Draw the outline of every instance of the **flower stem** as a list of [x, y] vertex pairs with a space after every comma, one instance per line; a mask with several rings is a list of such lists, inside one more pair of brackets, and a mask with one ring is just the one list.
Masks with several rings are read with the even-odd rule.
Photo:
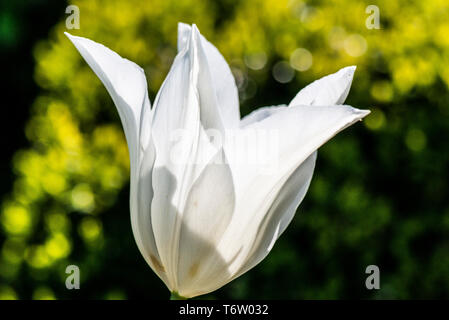
[[187, 300], [187, 298], [180, 296], [177, 292], [173, 291], [174, 292], [171, 292], [170, 300]]

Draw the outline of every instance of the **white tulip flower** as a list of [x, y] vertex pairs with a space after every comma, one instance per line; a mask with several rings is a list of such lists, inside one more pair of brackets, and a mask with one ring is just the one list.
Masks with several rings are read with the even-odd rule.
[[[265, 258], [278, 238], [290, 223], [310, 184], [316, 160], [317, 149], [340, 131], [366, 116], [370, 111], [357, 109], [342, 104], [348, 95], [355, 67], [348, 67], [314, 82], [300, 91], [288, 105], [261, 108], [240, 119], [238, 92], [231, 70], [218, 50], [199, 33], [197, 27], [180, 23], [178, 29], [178, 53], [152, 107], [148, 96], [146, 79], [143, 69], [102, 45], [88, 39], [66, 34], [105, 86], [116, 106], [121, 119], [130, 154], [130, 205], [132, 230], [138, 247], [146, 261], [174, 295], [189, 298], [214, 291], [254, 267]], [[263, 156], [257, 155], [247, 162], [248, 155], [258, 152], [256, 144], [273, 139], [272, 147], [267, 154], [276, 165], [266, 172], [261, 172]], [[254, 131], [257, 142], [238, 149], [230, 140], [240, 141]], [[259, 132], [268, 132], [264, 139], [258, 138]]]

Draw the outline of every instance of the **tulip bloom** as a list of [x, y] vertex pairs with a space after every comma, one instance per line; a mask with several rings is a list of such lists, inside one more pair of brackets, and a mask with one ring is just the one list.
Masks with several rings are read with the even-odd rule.
[[[105, 86], [116, 106], [121, 119], [129, 150], [131, 167], [130, 180], [130, 205], [132, 229], [138, 248], [148, 264], [172, 292], [183, 297], [193, 297], [214, 291], [252, 268], [265, 258], [278, 238], [290, 223], [309, 186], [313, 172], [318, 148], [340, 131], [366, 116], [370, 111], [356, 109], [342, 104], [348, 95], [355, 67], [348, 67], [314, 82], [300, 91], [288, 105], [260, 108], [240, 120], [238, 93], [231, 70], [218, 50], [200, 34], [195, 25], [178, 24], [178, 54], [151, 108], [144, 71], [140, 67], [100, 44], [87, 39], [66, 34]], [[249, 132], [258, 130], [276, 132], [276, 169], [269, 174], [262, 174], [256, 165], [243, 161], [228, 161], [228, 159], [245, 159], [228, 142], [231, 131], [237, 140]], [[211, 139], [210, 130], [217, 132], [220, 139]], [[180, 139], [173, 139], [173, 132], [182, 132]]]

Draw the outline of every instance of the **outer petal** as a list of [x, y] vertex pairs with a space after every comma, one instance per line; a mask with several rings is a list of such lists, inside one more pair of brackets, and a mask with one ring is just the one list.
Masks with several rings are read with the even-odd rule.
[[[131, 169], [131, 182], [130, 201], [131, 221], [133, 232], [138, 248], [145, 259], [157, 274], [166, 282], [166, 278], [160, 267], [159, 256], [155, 243], [150, 219], [149, 204], [152, 198], [151, 173], [154, 160], [154, 150], [148, 133], [139, 144], [140, 133], [150, 132], [151, 120], [151, 112], [147, 89], [147, 84], [144, 71], [134, 63], [121, 57], [116, 53], [102, 45], [88, 39], [64, 33], [72, 42], [89, 65], [105, 86], [118, 110], [127, 141], [130, 155]], [[139, 174], [144, 175], [143, 179], [139, 179]], [[140, 116], [145, 113], [146, 117]]]
[[[342, 103], [348, 94], [352, 80], [355, 67], [346, 67], [333, 74], [324, 77], [303, 88], [290, 103], [288, 107], [297, 106], [308, 106], [316, 104], [316, 102], [323, 102], [319, 105], [337, 105]], [[283, 105], [280, 106], [259, 108], [243, 118], [240, 123], [240, 128], [253, 130], [260, 127], [260, 122], [264, 121], [268, 123], [266, 120], [280, 112], [286, 111], [287, 107]], [[258, 173], [252, 172], [251, 167], [245, 167], [243, 170], [243, 180], [251, 180]], [[283, 128], [281, 123], [279, 128], [273, 127], [272, 129], [276, 130]]]
[[307, 86], [300, 91], [290, 103], [289, 106], [300, 105], [324, 105], [343, 104], [349, 92], [356, 67], [354, 66], [349, 66], [341, 69], [337, 72], [317, 80]]
[[222, 122], [219, 114], [216, 100], [209, 76], [209, 67], [200, 40], [200, 34], [194, 25], [186, 45], [177, 56], [173, 65], [156, 98], [153, 119], [153, 127], [152, 136], [154, 140], [156, 156], [153, 174], [153, 185], [154, 195], [151, 207], [151, 219], [161, 263], [166, 270], [170, 289], [178, 291], [178, 259], [180, 231], [182, 226], [182, 219], [190, 189], [203, 170], [206, 165], [217, 152], [217, 148], [211, 145], [204, 129], [213, 128], [223, 131]]
[[144, 72], [139, 66], [132, 62], [121, 57], [116, 53], [102, 45], [91, 40], [84, 38], [75, 36], [65, 33], [72, 42], [89, 65], [105, 86], [116, 106], [120, 116], [127, 140], [132, 163], [137, 160], [138, 146], [138, 141], [140, 129], [140, 120], [143, 108], [150, 108], [150, 104], [147, 91], [147, 84]]
[[[356, 68], [354, 65], [349, 67], [346, 67], [333, 74], [324, 77], [315, 81], [298, 92], [298, 93], [290, 103], [289, 106], [300, 105], [336, 105], [343, 104], [349, 92], [353, 77], [354, 72]], [[240, 122], [240, 127], [242, 128], [254, 122], [260, 121], [287, 106], [272, 106], [270, 107], [261, 107], [243, 118]]]
[[[298, 167], [283, 185], [263, 220], [258, 231], [258, 235], [248, 256], [248, 260], [236, 276], [245, 272], [260, 262], [270, 251], [276, 240], [285, 229], [292, 219], [296, 210], [307, 192], [313, 174], [316, 158], [316, 151], [308, 159]], [[347, 96], [352, 82], [355, 67], [346, 67], [335, 73], [322, 78], [316, 81], [302, 89], [291, 102], [289, 106], [298, 105], [326, 105], [339, 104], [343, 103]], [[260, 121], [276, 113], [285, 109], [285, 107], [260, 108], [242, 119], [241, 124], [244, 127], [256, 122]], [[283, 181], [280, 177], [278, 181]]]
[[[235, 253], [241, 250], [239, 257], [232, 262], [230, 266], [231, 273], [238, 273], [239, 270], [251, 256], [254, 246], [258, 248], [257, 237], [258, 232], [266, 215], [278, 196], [280, 191], [289, 178], [302, 163], [323, 144], [340, 131], [367, 115], [369, 111], [360, 110], [347, 106], [296, 106], [286, 108], [261, 121], [252, 124], [246, 129], [262, 129], [266, 130], [277, 129], [279, 136], [279, 164], [277, 174], [267, 175], [260, 175], [249, 171], [248, 167], [233, 167], [234, 178], [237, 190], [236, 214], [231, 222], [228, 233], [226, 233], [219, 249], [229, 261]], [[313, 169], [312, 165], [306, 165], [305, 168]], [[305, 178], [310, 173], [305, 174], [301, 173]], [[301, 199], [300, 195], [293, 199]], [[246, 197], [249, 192], [252, 197]], [[273, 239], [273, 234], [267, 236]], [[302, 180], [308, 182], [307, 177]], [[314, 157], [309, 160], [313, 163]], [[239, 244], [244, 244], [242, 249]]]
[[154, 192], [153, 193], [152, 179], [155, 154], [153, 142], [151, 140], [148, 147], [144, 152], [143, 158], [141, 159], [140, 166], [135, 178], [132, 178], [131, 185], [131, 218], [134, 235], [140, 251], [146, 261], [154, 271], [164, 282], [168, 287], [169, 284], [165, 268], [162, 264], [161, 260], [155, 240], [151, 218], [151, 204]]
[[[216, 47], [207, 40], [201, 35], [200, 37], [202, 46], [204, 49], [211, 75], [211, 79], [215, 92], [220, 112], [225, 128], [237, 128], [239, 125], [240, 117], [238, 92], [233, 75], [227, 63]], [[180, 51], [186, 46], [191, 28], [188, 24], [180, 23], [178, 25], [178, 51]]]
[[248, 256], [248, 260], [244, 264], [234, 278], [239, 276], [254, 267], [266, 257], [273, 247], [276, 241], [292, 220], [295, 214], [297, 209], [304, 198], [311, 182], [314, 170], [316, 160], [317, 152], [315, 151], [298, 167], [283, 185], [270, 208], [261, 223], [255, 240]]

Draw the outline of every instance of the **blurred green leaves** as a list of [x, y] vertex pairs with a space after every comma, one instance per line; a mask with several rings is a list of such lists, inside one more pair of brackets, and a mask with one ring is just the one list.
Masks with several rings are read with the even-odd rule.
[[[147, 76], [152, 101], [167, 72], [176, 53], [177, 22], [196, 23], [204, 35], [216, 44], [232, 67], [238, 85], [243, 115], [260, 106], [286, 103], [308, 82], [348, 65], [358, 66], [347, 104], [372, 109], [372, 114], [361, 124], [343, 133], [320, 150], [316, 171], [310, 190], [295, 219], [267, 259], [252, 271], [210, 296], [232, 298], [449, 298], [448, 181], [449, 119], [449, 4], [445, 0], [419, 1], [376, 1], [368, 3], [354, 0], [318, 1], [265, 0], [225, 1], [164, 0], [154, 1], [85, 0], [71, 2], [80, 7], [81, 29], [75, 33], [102, 43], [143, 67]], [[42, 89], [31, 109], [31, 117], [25, 129], [31, 148], [17, 151], [13, 161], [16, 178], [11, 192], [3, 201], [0, 221], [3, 240], [0, 250], [0, 299], [22, 298], [45, 299], [75, 297], [64, 286], [65, 266], [76, 263], [81, 268], [83, 297], [117, 299], [137, 296], [163, 298], [164, 288], [138, 253], [133, 242], [129, 220], [127, 185], [129, 170], [128, 153], [116, 111], [105, 89], [64, 36], [65, 24], [63, 20], [51, 30], [48, 39], [35, 47], [35, 80]], [[9, 43], [18, 29], [12, 13], [5, 11], [0, 15], [0, 42]], [[364, 270], [369, 263], [379, 265], [381, 274], [381, 291], [366, 291]], [[365, 8], [369, 3], [380, 7], [381, 30], [367, 29]]]

